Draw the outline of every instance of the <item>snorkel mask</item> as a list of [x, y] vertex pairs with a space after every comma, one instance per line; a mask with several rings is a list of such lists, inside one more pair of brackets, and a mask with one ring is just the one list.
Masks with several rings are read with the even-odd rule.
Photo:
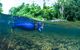
[[43, 29], [43, 23], [39, 21], [38, 23], [37, 21], [37, 29], [40, 33]]

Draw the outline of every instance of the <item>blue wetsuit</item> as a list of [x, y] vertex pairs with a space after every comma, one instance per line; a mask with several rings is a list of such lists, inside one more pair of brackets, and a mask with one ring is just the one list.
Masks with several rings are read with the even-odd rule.
[[34, 30], [35, 29], [35, 25], [32, 19], [27, 18], [23, 17], [15, 17], [13, 21], [13, 23], [12, 28], [15, 29], [13, 28], [18, 28], [26, 30]]
[[37, 27], [37, 30], [41, 32], [42, 30], [42, 22], [37, 22], [37, 26], [34, 25], [36, 24], [33, 22], [34, 20], [23, 17], [15, 17], [13, 21], [14, 21], [13, 26], [12, 27], [14, 28], [18, 28], [26, 30], [34, 30], [36, 28], [34, 27]]

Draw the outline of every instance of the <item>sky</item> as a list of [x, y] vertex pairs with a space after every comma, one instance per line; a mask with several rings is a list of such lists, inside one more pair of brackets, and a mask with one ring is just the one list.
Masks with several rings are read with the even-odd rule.
[[[34, 3], [35, 3], [41, 6], [41, 8], [43, 4], [43, 0], [5, 0], [0, 0], [0, 4], [1, 2], [3, 6], [2, 9], [3, 7], [3, 12], [4, 14], [8, 14], [10, 9], [12, 8], [10, 7], [16, 7], [20, 5], [24, 2], [26, 4], [32, 4], [33, 2], [34, 1]], [[58, 1], [56, 0], [46, 0], [47, 5], [46, 3], [46, 5], [50, 6], [56, 2]]]

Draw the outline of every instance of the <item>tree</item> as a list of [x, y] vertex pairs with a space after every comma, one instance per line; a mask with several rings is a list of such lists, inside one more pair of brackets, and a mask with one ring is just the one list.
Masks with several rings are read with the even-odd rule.
[[17, 7], [13, 7], [9, 10], [9, 14], [13, 15], [17, 15], [17, 12], [21, 10], [24, 6], [24, 3], [21, 3], [23, 4]]
[[2, 9], [2, 3], [0, 3], [0, 12], [1, 14], [3, 10]]
[[59, 5], [64, 8], [63, 12], [64, 18], [70, 21], [80, 20], [80, 14], [79, 16], [80, 12], [80, 0], [58, 0]]

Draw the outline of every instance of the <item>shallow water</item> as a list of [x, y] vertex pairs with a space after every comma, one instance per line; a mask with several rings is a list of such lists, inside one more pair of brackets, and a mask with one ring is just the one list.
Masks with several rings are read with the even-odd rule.
[[44, 32], [49, 33], [47, 32], [53, 33], [64, 34], [69, 35], [73, 35], [71, 36], [75, 35], [78, 35], [79, 37], [80, 33], [80, 29], [78, 28], [72, 27], [68, 27], [60, 25], [54, 24], [46, 24], [43, 31]]
[[[3, 50], [7, 50], [5, 49], [10, 50], [14, 50], [16, 47], [16, 50], [22, 49], [23, 50], [31, 50], [29, 49], [36, 50], [55, 50], [56, 48], [53, 47], [57, 47], [57, 49], [57, 50], [60, 49], [60, 45], [64, 44], [63, 45], [63, 49], [64, 48], [67, 50], [69, 47], [70, 49], [68, 50], [79, 50], [80, 46], [80, 40], [77, 39], [80, 39], [80, 38], [76, 38], [76, 37], [80, 37], [80, 29], [75, 27], [69, 27], [61, 25], [55, 24], [47, 24], [46, 22], [44, 28], [42, 32], [39, 32], [35, 30], [34, 31], [30, 31], [24, 30], [26, 31], [19, 29], [15, 29], [12, 33], [11, 31], [12, 27], [11, 26], [12, 24], [8, 22], [12, 22], [13, 20], [12, 16], [8, 15], [2, 15], [4, 16], [0, 16], [0, 49]], [[12, 42], [11, 46], [12, 44], [13, 46], [8, 48], [9, 43], [11, 43]], [[72, 37], [70, 38], [64, 38], [68, 36], [68, 37]], [[21, 48], [22, 45], [24, 48]], [[58, 35], [60, 36], [56, 36], [56, 34]], [[2, 46], [4, 47], [1, 47]], [[61, 47], [62, 49], [62, 46]], [[70, 48], [71, 47], [73, 48]], [[17, 49], [18, 48], [20, 49]], [[35, 48], [37, 49], [34, 49]]]
[[[46, 23], [42, 32], [42, 33], [47, 34], [53, 34], [54, 33], [64, 35], [62, 34], [73, 36], [79, 36], [80, 34], [80, 29], [78, 28], [72, 27], [68, 27], [56, 24], [48, 24]], [[4, 33], [10, 32], [11, 28], [11, 24], [8, 23], [13, 21], [13, 20], [12, 16], [8, 15], [1, 15], [0, 18], [0, 32], [4, 32], [2, 33], [6, 32]]]

